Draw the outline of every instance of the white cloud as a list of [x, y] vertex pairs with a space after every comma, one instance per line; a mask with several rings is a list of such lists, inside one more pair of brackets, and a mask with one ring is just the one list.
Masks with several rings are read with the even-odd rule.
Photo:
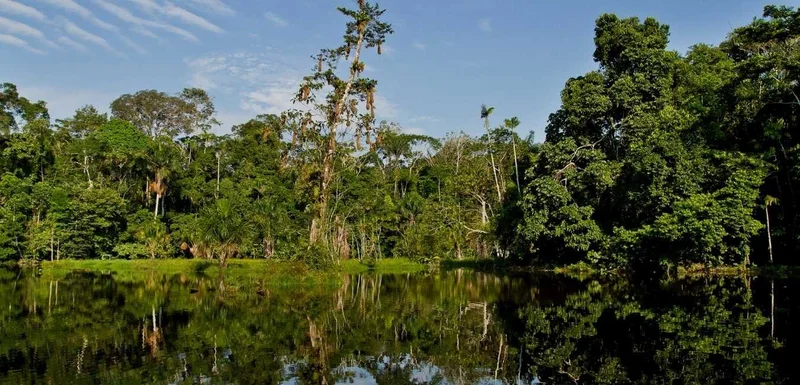
[[100, 46], [117, 55], [121, 57], [125, 57], [125, 55], [113, 47], [103, 38], [93, 34], [87, 31], [82, 29], [75, 24], [65, 19], [63, 21], [65, 31], [71, 35], [77, 38], [96, 45]]
[[148, 53], [147, 52], [143, 47], [142, 47], [138, 44], [128, 38], [124, 36], [119, 36], [120, 40], [126, 45], [138, 53], [143, 55]]
[[62, 44], [70, 47], [81, 52], [86, 52], [88, 51], [87, 47], [65, 36], [62, 36], [57, 39], [58, 42]]
[[389, 100], [378, 91], [375, 95], [375, 104], [376, 116], [381, 119], [393, 119], [397, 118], [399, 113], [399, 109], [397, 105]]
[[412, 47], [418, 50], [423, 50], [427, 49], [427, 45], [419, 42], [417, 42], [416, 41], [412, 43]]
[[0, 30], [7, 32], [7, 33], [19, 36], [20, 35], [36, 38], [51, 47], [56, 47], [56, 44], [46, 38], [43, 32], [26, 24], [9, 19], [0, 16]]
[[43, 21], [47, 19], [43, 13], [32, 7], [27, 5], [16, 2], [12, 0], [0, 0], [0, 12], [27, 17], [41, 21]]
[[489, 19], [483, 18], [485, 19], [480, 19], [478, 22], [478, 26], [481, 31], [486, 32], [491, 32], [492, 30], [491, 20]]
[[73, 0], [39, 0], [72, 13], [76, 14], [102, 28], [111, 31], [118, 31], [117, 27], [111, 24], [101, 20], [94, 16], [90, 10], [84, 7]]
[[289, 22], [285, 19], [272, 12], [265, 12], [264, 17], [274, 25], [278, 27], [285, 27], [289, 25]]
[[195, 6], [209, 13], [215, 14], [234, 15], [235, 11], [229, 6], [221, 0], [187, 0]]
[[170, 3], [168, 3], [164, 10], [165, 15], [181, 20], [185, 23], [190, 24], [209, 31], [217, 33], [225, 32], [221, 28], [207, 20], [184, 9], [176, 6]]
[[45, 54], [46, 52], [32, 47], [25, 41], [21, 39], [11, 35], [4, 34], [0, 34], [0, 44], [4, 44], [18, 47], [29, 51], [33, 53], [40, 54]]
[[[306, 106], [302, 104], [294, 104], [291, 100], [295, 97], [305, 72], [304, 65], [294, 66], [286, 63], [291, 62], [302, 62], [302, 59], [288, 58], [268, 47], [263, 53], [243, 52], [205, 56], [185, 60], [189, 75], [188, 82], [190, 86], [202, 88], [214, 93], [226, 95], [237, 101], [238, 108], [231, 110], [220, 109], [231, 121], [223, 120], [226, 125], [244, 122], [258, 114], [277, 114], [290, 109], [306, 110]], [[392, 119], [397, 117], [399, 111], [398, 106], [387, 99], [384, 95], [377, 93], [375, 97], [376, 113], [379, 119]]]
[[150, 30], [154, 28], [163, 30], [180, 36], [187, 40], [194, 41], [200, 41], [197, 37], [190, 32], [180, 28], [165, 23], [144, 19], [134, 15], [128, 10], [119, 6], [100, 0], [93, 0], [97, 5], [121, 20], [135, 25], [139, 27], [138, 33], [143, 33], [140, 31], [149, 31], [151, 35], [156, 35]]

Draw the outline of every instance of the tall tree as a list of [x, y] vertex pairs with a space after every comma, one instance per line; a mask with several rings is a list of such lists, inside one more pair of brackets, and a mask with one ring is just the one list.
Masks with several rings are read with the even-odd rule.
[[[375, 120], [375, 100], [377, 81], [362, 76], [366, 66], [362, 59], [363, 51], [374, 48], [380, 54], [387, 35], [393, 33], [391, 25], [381, 20], [385, 11], [364, 0], [358, 0], [356, 9], [338, 7], [339, 12], [348, 18], [346, 25], [343, 44], [333, 48], [322, 49], [316, 57], [317, 65], [313, 74], [305, 77], [295, 98], [296, 101], [317, 109], [325, 119], [312, 121], [311, 113], [300, 115], [301, 123], [297, 125], [295, 135], [305, 138], [307, 129], [313, 130], [324, 140], [319, 149], [324, 153], [322, 157], [320, 185], [315, 217], [311, 225], [310, 240], [312, 244], [322, 241], [327, 242], [331, 222], [328, 216], [328, 209], [331, 187], [334, 177], [338, 139], [351, 129], [356, 147], [360, 147], [360, 137], [365, 136], [371, 145], [370, 137]], [[338, 63], [343, 59], [348, 64], [344, 78], [337, 74]], [[327, 87], [332, 90], [319, 102], [315, 93]], [[365, 110], [359, 111], [359, 105], [362, 101]]]

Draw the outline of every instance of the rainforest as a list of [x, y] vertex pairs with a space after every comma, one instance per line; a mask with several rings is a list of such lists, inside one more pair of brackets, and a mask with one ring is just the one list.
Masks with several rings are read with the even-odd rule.
[[686, 53], [670, 49], [670, 27], [653, 19], [600, 14], [594, 26], [594, 69], [565, 80], [558, 109], [551, 112], [542, 138], [521, 130], [524, 122], [491, 100], [471, 107], [480, 135], [456, 131], [441, 137], [411, 132], [395, 122], [378, 118], [381, 72], [369, 69], [385, 55], [396, 29], [386, 18], [393, 10], [359, 0], [337, 10], [339, 43], [314, 52], [286, 111], [255, 115], [245, 123], [222, 128], [211, 92], [200, 88], [144, 89], [116, 96], [108, 106], [85, 105], [66, 118], [51, 119], [47, 100], [35, 100], [0, 73], [0, 187], [0, 365], [0, 383], [455, 383], [514, 384], [795, 383], [800, 377], [791, 361], [800, 339], [790, 326], [797, 313], [795, 259], [800, 243], [800, 9], [769, 5], [748, 24], [732, 28], [719, 44], [695, 44]]

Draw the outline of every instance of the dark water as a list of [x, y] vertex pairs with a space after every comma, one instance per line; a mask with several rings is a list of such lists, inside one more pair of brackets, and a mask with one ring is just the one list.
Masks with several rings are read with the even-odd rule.
[[798, 383], [798, 333], [792, 326], [799, 308], [793, 293], [797, 281], [754, 278], [715, 278], [636, 283], [623, 279], [581, 280], [554, 276], [502, 276], [462, 271], [398, 275], [347, 276], [341, 286], [306, 288], [271, 288], [205, 276], [151, 276], [138, 282], [101, 274], [74, 273], [56, 282], [12, 271], [0, 271], [0, 382], [12, 384], [274, 384], [377, 384], [435, 383], [442, 384], [615, 384], [731, 384]]

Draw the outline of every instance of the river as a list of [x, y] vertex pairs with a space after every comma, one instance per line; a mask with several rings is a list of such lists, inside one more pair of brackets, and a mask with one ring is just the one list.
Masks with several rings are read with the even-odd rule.
[[75, 272], [55, 282], [28, 272], [0, 270], [0, 383], [17, 384], [430, 384], [702, 384], [799, 383], [798, 329], [791, 327], [800, 309], [796, 298], [797, 280], [753, 277], [695, 278], [636, 281], [618, 276], [584, 279], [548, 274], [493, 274], [456, 270], [390, 275], [344, 275], [340, 284], [315, 286], [263, 286], [259, 282], [198, 274], [160, 275], [134, 279], [107, 274]]

